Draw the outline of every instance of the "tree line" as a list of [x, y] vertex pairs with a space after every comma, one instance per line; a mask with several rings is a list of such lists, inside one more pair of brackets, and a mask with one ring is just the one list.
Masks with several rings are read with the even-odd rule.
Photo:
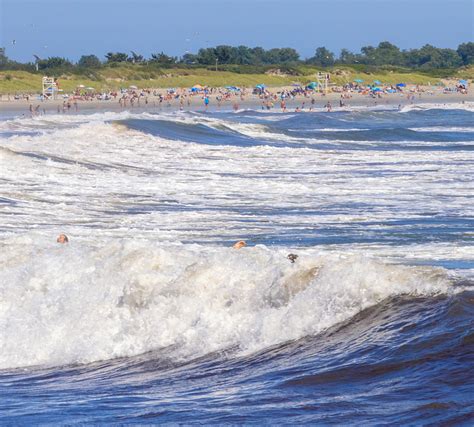
[[108, 52], [102, 62], [96, 55], [83, 55], [75, 64], [66, 58], [58, 57], [50, 57], [46, 59], [37, 58], [36, 62], [25, 64], [9, 60], [6, 56], [4, 50], [0, 48], [0, 69], [55, 70], [92, 69], [104, 66], [122, 63], [129, 63], [155, 65], [162, 67], [185, 66], [211, 66], [238, 65], [255, 66], [278, 65], [298, 65], [307, 64], [325, 67], [341, 65], [394, 66], [424, 69], [434, 69], [457, 68], [462, 66], [474, 64], [474, 42], [461, 43], [457, 49], [439, 48], [428, 44], [420, 48], [404, 50], [385, 40], [376, 46], [363, 46], [358, 54], [343, 48], [338, 56], [325, 47], [318, 47], [311, 58], [301, 59], [299, 54], [294, 48], [275, 48], [266, 50], [261, 47], [233, 46], [223, 45], [200, 49], [196, 54], [186, 53], [181, 57], [170, 56], [162, 52], [153, 54], [148, 58], [133, 51], [129, 54], [122, 52]]

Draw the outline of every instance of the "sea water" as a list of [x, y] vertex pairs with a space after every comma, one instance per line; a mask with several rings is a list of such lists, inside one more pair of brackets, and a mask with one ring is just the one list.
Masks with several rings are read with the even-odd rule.
[[[400, 110], [364, 107], [330, 112], [283, 113], [253, 110], [200, 112], [143, 111], [30, 117], [4, 117], [0, 122], [0, 423], [225, 423], [418, 424], [429, 423], [468, 424], [473, 421], [474, 365], [474, 104], [466, 104], [408, 106]], [[60, 231], [70, 236], [67, 246], [55, 243]], [[248, 245], [241, 250], [232, 249], [233, 242], [243, 239]], [[286, 257], [290, 252], [298, 256], [294, 263]]]

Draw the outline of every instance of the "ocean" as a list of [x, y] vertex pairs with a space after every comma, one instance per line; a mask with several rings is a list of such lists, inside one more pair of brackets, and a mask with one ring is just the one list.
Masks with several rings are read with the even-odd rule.
[[[414, 105], [396, 109], [380, 107], [299, 113], [255, 110], [194, 112], [146, 111], [48, 115], [31, 118], [3, 114], [0, 122], [0, 424], [141, 424], [164, 423], [207, 424], [472, 425], [474, 418], [474, 109], [473, 103], [444, 105]], [[69, 244], [55, 243], [59, 232], [68, 234]], [[248, 246], [238, 250], [231, 247], [238, 240], [245, 240]]]

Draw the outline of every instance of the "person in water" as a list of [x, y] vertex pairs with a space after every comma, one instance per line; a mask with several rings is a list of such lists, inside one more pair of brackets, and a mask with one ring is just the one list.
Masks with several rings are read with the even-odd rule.
[[247, 246], [246, 242], [242, 240], [238, 241], [233, 245], [234, 250], [235, 249], [240, 249], [246, 246]]
[[64, 244], [69, 242], [68, 236], [63, 233], [62, 233], [58, 236], [57, 241], [59, 243]]

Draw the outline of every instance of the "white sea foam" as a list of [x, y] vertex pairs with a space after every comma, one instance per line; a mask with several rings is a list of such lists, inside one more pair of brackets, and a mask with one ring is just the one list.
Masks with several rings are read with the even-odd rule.
[[[449, 216], [474, 216], [474, 206], [471, 202], [473, 173], [468, 153], [460, 151], [445, 151], [442, 157], [435, 151], [411, 150], [374, 151], [361, 149], [376, 146], [377, 142], [358, 141], [361, 150], [347, 152], [342, 141], [338, 152], [333, 149], [313, 151], [308, 146], [288, 147], [258, 146], [250, 147], [218, 146], [166, 140], [109, 123], [94, 115], [95, 120], [78, 124], [74, 127], [52, 130], [38, 136], [18, 136], [0, 140], [0, 195], [11, 202], [2, 205], [3, 213], [0, 231], [37, 228], [48, 231], [66, 225], [70, 231], [79, 234], [88, 234], [92, 226], [98, 233], [126, 236], [131, 228], [135, 233], [146, 236], [152, 233], [156, 239], [189, 241], [204, 237], [211, 241], [238, 237], [237, 233], [264, 235], [273, 229], [278, 230], [297, 225], [309, 235], [328, 224], [338, 228], [351, 223], [354, 212], [348, 202], [359, 204], [358, 215], [365, 217], [365, 221], [388, 221], [399, 218], [417, 217], [420, 212]], [[244, 132], [260, 134], [260, 125], [248, 128], [246, 124], [225, 124]], [[268, 207], [282, 209], [281, 215], [265, 218]], [[56, 119], [61, 123], [71, 119], [60, 116]], [[223, 125], [216, 119], [211, 121], [212, 126]], [[108, 113], [107, 120], [112, 120], [118, 116]], [[118, 117], [130, 117], [120, 113]]]
[[421, 110], [419, 111], [426, 110], [434, 109], [449, 110], [459, 110], [474, 111], [474, 102], [469, 98], [470, 100], [464, 102], [452, 103], [421, 103], [402, 106], [400, 110], [402, 112], [407, 112]]
[[454, 126], [454, 127], [449, 126], [443, 127], [445, 126], [431, 126], [429, 127], [418, 127], [408, 128], [411, 130], [421, 132], [460, 132], [473, 133], [474, 131], [474, 127], [458, 127]]
[[388, 297], [403, 294], [427, 294], [451, 292], [450, 280], [441, 269], [390, 265], [362, 255], [327, 254], [313, 250], [300, 251], [298, 260], [293, 265], [286, 258], [286, 252], [260, 246], [238, 250], [228, 248], [193, 245], [158, 245], [146, 240], [99, 239], [92, 243], [81, 240], [60, 246], [37, 235], [10, 237], [2, 243], [0, 254], [0, 324], [2, 347], [0, 355], [0, 368], [91, 362], [111, 358], [136, 355], [153, 350], [165, 349], [170, 357], [188, 359], [216, 351], [237, 348], [239, 352], [253, 352], [270, 346], [316, 333], [346, 319]]
[[[416, 221], [427, 217], [473, 218], [474, 167], [471, 152], [410, 150], [373, 150], [378, 141], [360, 142], [359, 150], [331, 149], [312, 150], [308, 145], [282, 146], [220, 146], [169, 140], [126, 128], [111, 122], [132, 118], [159, 119], [201, 124], [269, 138], [267, 125], [238, 123], [221, 119], [180, 114], [156, 115], [124, 112], [14, 120], [0, 126], [40, 130], [40, 134], [0, 138], [0, 367], [84, 362], [136, 354], [169, 346], [174, 357], [190, 357], [239, 345], [242, 351], [253, 351], [322, 330], [393, 294], [447, 292], [450, 284], [443, 270], [389, 265], [354, 253], [355, 244], [340, 245], [334, 253], [298, 249], [299, 260], [293, 265], [285, 258], [289, 248], [269, 249], [262, 246], [236, 251], [215, 246], [243, 237], [252, 245], [298, 230], [288, 240], [311, 239], [330, 229], [334, 235], [381, 236], [371, 252], [408, 262], [416, 261], [472, 259], [472, 239], [440, 242], [429, 240], [415, 248], [383, 242], [384, 228], [397, 221]], [[60, 230], [72, 237], [68, 247], [53, 243]], [[175, 242], [201, 242], [203, 246], [179, 244]], [[370, 252], [370, 243], [362, 251]]]

